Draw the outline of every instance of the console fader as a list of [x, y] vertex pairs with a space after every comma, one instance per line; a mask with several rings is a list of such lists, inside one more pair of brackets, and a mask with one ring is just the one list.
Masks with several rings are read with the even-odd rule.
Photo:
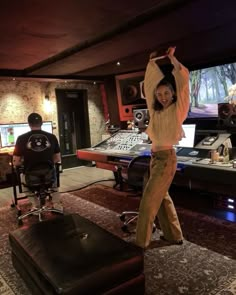
[[143, 143], [142, 135], [139, 132], [131, 130], [119, 130], [119, 131], [104, 141], [93, 147], [93, 149], [103, 151], [101, 150], [112, 151], [130, 151], [135, 145]]

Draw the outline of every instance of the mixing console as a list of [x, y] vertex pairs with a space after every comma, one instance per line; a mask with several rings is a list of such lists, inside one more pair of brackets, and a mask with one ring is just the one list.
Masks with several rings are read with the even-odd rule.
[[102, 150], [121, 151], [129, 151], [136, 145], [140, 143], [143, 143], [143, 139], [141, 138], [141, 134], [136, 131], [123, 130], [119, 130], [119, 131], [109, 138], [104, 141], [93, 147], [96, 150]]
[[177, 156], [178, 163], [179, 162], [184, 162], [191, 161], [195, 161], [195, 158], [191, 157], [183, 156]]
[[209, 160], [211, 159], [199, 159], [196, 161], [192, 163], [195, 164], [204, 166], [208, 166], [210, 168], [219, 168], [223, 169], [228, 168], [233, 168], [233, 164], [230, 162], [226, 163], [222, 162], [217, 162], [213, 163]]

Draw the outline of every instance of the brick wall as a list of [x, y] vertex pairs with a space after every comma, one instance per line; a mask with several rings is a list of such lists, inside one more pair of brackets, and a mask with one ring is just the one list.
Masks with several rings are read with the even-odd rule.
[[[94, 83], [72, 81], [66, 82], [48, 82], [28, 81], [6, 80], [0, 80], [0, 123], [14, 123], [27, 122], [28, 115], [32, 112], [36, 112], [40, 113], [45, 121], [53, 121], [55, 127], [54, 134], [58, 137], [58, 130], [57, 128], [58, 124], [55, 88], [66, 89], [86, 89], [88, 96], [88, 104], [89, 120], [91, 140], [92, 145], [96, 144], [102, 140], [102, 136], [105, 132], [105, 122], [104, 118], [102, 100], [99, 85]], [[51, 110], [49, 110], [45, 104], [45, 95], [49, 93]]]

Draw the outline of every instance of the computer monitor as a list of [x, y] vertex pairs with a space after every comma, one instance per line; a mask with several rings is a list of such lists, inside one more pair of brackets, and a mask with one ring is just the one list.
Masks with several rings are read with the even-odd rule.
[[185, 135], [185, 137], [180, 141], [179, 142], [176, 146], [177, 147], [192, 148], [194, 147], [195, 135], [196, 128], [196, 124], [184, 124], [182, 125]]
[[[0, 125], [1, 147], [7, 147], [14, 146], [19, 135], [23, 134], [31, 130], [28, 124], [29, 123], [13, 123], [11, 124], [0, 124]], [[52, 133], [53, 132], [52, 123], [51, 121], [45, 121], [44, 123], [43, 121], [42, 127], [41, 129], [50, 133]]]

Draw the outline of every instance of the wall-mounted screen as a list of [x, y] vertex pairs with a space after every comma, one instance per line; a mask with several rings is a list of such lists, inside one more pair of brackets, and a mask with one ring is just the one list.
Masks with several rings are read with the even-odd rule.
[[[1, 148], [2, 147], [7, 147], [14, 146], [19, 135], [23, 134], [31, 130], [28, 124], [28, 123], [13, 123], [11, 124], [0, 124]], [[42, 127], [41, 129], [50, 133], [52, 133], [53, 130], [51, 121], [45, 121], [44, 123], [43, 121]]]
[[197, 118], [218, 117], [218, 103], [226, 102], [232, 98], [236, 98], [230, 91], [230, 87], [236, 83], [236, 63], [231, 63], [229, 64], [217, 65], [217, 66], [199, 69], [198, 70], [190, 71], [190, 101], [191, 101], [189, 114], [188, 117], [191, 118]]
[[194, 148], [195, 134], [196, 128], [196, 124], [184, 124], [182, 125], [185, 135], [184, 139], [183, 137], [182, 139], [176, 147], [177, 147]]

